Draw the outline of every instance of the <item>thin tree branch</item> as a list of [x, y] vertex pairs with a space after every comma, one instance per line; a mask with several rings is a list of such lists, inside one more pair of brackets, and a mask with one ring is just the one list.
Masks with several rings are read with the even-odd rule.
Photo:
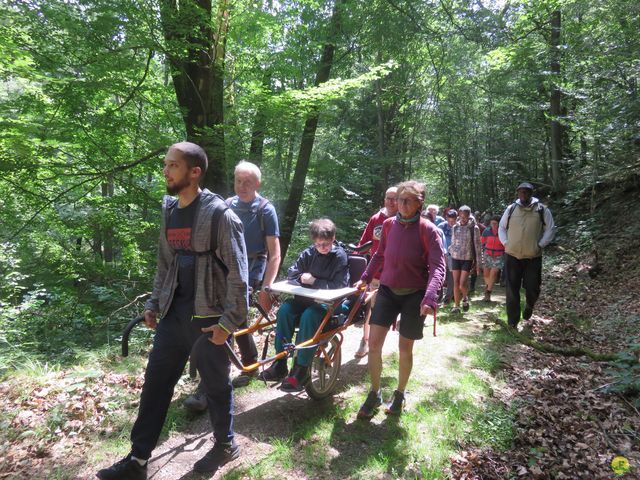
[[142, 77], [137, 84], [136, 84], [127, 97], [118, 107], [114, 109], [111, 113], [116, 113], [127, 105], [133, 98], [138, 89], [142, 86], [148, 75], [149, 70], [151, 61], [152, 60], [154, 51], [150, 48], [144, 73]]
[[103, 181], [103, 176], [127, 170], [137, 165], [146, 161], [164, 151], [164, 146], [163, 148], [159, 148], [140, 158], [128, 164], [117, 166], [106, 171], [97, 172], [93, 175], [79, 182], [64, 190], [52, 198], [47, 200], [26, 222], [11, 235], [11, 237], [16, 237], [26, 228], [33, 219], [37, 217], [40, 213], [65, 196], [70, 192], [93, 180], [97, 180], [97, 184], [92, 187], [93, 188]]

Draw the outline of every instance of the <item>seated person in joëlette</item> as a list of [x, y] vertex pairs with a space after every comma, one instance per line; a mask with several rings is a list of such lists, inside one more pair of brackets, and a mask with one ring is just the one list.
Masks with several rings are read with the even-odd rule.
[[[349, 283], [348, 261], [346, 251], [335, 242], [336, 227], [330, 219], [317, 219], [310, 222], [309, 233], [313, 244], [302, 251], [295, 263], [289, 268], [287, 277], [289, 282], [316, 289], [337, 289], [347, 287]], [[297, 296], [281, 304], [277, 314], [275, 347], [277, 353], [284, 351], [284, 344], [291, 342], [295, 327], [299, 324], [299, 330], [296, 339], [296, 345], [313, 337], [326, 313], [328, 306], [315, 302], [309, 298]], [[309, 378], [309, 368], [317, 348], [301, 348], [297, 353], [295, 364], [288, 376], [287, 358], [276, 360], [270, 367], [260, 373], [259, 378], [266, 381], [279, 381], [284, 379], [281, 388], [286, 391], [301, 391]]]

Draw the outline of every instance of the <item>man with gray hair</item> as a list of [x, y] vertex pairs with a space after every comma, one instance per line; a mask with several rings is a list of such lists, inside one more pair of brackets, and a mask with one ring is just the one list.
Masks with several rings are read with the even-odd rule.
[[[234, 173], [234, 190], [236, 195], [226, 200], [227, 205], [237, 214], [244, 226], [244, 236], [247, 247], [249, 278], [249, 286], [255, 290], [259, 289], [258, 300], [263, 309], [268, 313], [272, 304], [270, 295], [267, 291], [276, 278], [280, 264], [281, 258], [279, 238], [279, 227], [277, 213], [272, 203], [258, 193], [262, 179], [262, 174], [258, 166], [250, 162], [242, 161], [237, 164]], [[243, 365], [249, 365], [257, 361], [257, 350], [252, 335], [243, 335], [236, 339], [241, 355]], [[257, 369], [252, 372], [242, 373], [233, 380], [234, 387], [246, 386], [257, 373]]]
[[439, 206], [434, 204], [429, 204], [425, 210], [426, 217], [434, 223], [438, 227], [447, 221], [443, 217], [439, 215]]
[[[246, 245], [249, 277], [249, 286], [254, 290], [260, 289], [257, 300], [267, 313], [271, 307], [271, 297], [264, 287], [268, 287], [274, 282], [278, 272], [280, 261], [279, 225], [276, 211], [272, 203], [257, 192], [261, 185], [262, 175], [258, 166], [250, 162], [240, 161], [234, 169], [234, 190], [236, 195], [226, 199], [226, 204], [240, 219], [244, 227], [244, 237]], [[248, 334], [239, 336], [235, 339], [238, 345], [242, 362], [245, 366], [257, 363], [258, 351], [252, 335]], [[187, 409], [194, 411], [204, 411], [208, 407], [200, 385], [196, 392], [185, 399], [184, 404]], [[250, 372], [242, 372], [232, 380], [235, 388], [246, 386], [257, 374], [257, 369]]]

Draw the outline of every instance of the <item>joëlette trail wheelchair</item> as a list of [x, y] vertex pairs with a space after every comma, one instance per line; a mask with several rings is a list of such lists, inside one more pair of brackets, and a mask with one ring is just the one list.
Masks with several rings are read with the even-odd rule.
[[[309, 369], [309, 380], [305, 385], [305, 390], [310, 397], [317, 400], [330, 396], [335, 389], [341, 366], [341, 349], [344, 337], [342, 332], [351, 325], [364, 318], [364, 303], [366, 291], [356, 289], [351, 286], [339, 289], [328, 290], [307, 288], [281, 281], [273, 284], [270, 288], [271, 293], [296, 295], [311, 299], [327, 306], [327, 310], [314, 335], [309, 339], [297, 344], [290, 343], [285, 346], [285, 350], [272, 356], [267, 356], [269, 344], [276, 335], [276, 319], [269, 317], [261, 308], [259, 318], [248, 328], [234, 332], [234, 337], [259, 332], [265, 335], [261, 359], [252, 365], [243, 366], [240, 359], [229, 345], [228, 350], [231, 360], [238, 369], [248, 372], [268, 365], [274, 361], [294, 355], [297, 350], [308, 348], [318, 348]], [[370, 242], [361, 246], [343, 245], [348, 254], [348, 261], [351, 284], [355, 283], [361, 276], [367, 266], [367, 258], [361, 253], [369, 249]]]
[[[305, 390], [310, 397], [317, 400], [330, 396], [335, 389], [341, 366], [341, 349], [344, 338], [342, 332], [351, 325], [364, 319], [366, 289], [358, 290], [351, 286], [333, 290], [312, 289], [289, 284], [286, 280], [272, 284], [270, 291], [275, 294], [285, 293], [307, 297], [327, 306], [326, 313], [312, 338], [298, 344], [287, 344], [284, 351], [268, 357], [269, 341], [276, 336], [276, 320], [255, 301], [251, 303], [259, 312], [258, 318], [247, 327], [233, 333], [234, 338], [244, 335], [251, 335], [256, 332], [266, 335], [260, 358], [257, 362], [244, 366], [231, 343], [232, 338], [225, 345], [231, 361], [235, 367], [244, 372], [251, 372], [279, 359], [294, 355], [297, 350], [305, 348], [317, 348], [315, 355], [309, 370], [310, 379], [305, 386]], [[348, 254], [349, 271], [352, 285], [360, 278], [367, 265], [367, 258], [364, 254], [370, 247], [371, 241], [359, 247], [342, 244]], [[144, 319], [141, 315], [130, 321], [123, 331], [122, 340], [122, 356], [128, 356], [129, 337], [132, 329]]]

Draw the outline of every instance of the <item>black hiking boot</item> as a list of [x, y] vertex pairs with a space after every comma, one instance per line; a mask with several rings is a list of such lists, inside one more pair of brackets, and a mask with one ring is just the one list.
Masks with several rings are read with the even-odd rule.
[[469, 298], [467, 297], [463, 299], [462, 304], [462, 309], [465, 313], [466, 312], [468, 311], [470, 307]]
[[405, 402], [405, 398], [404, 393], [397, 390], [394, 390], [393, 396], [391, 400], [387, 405], [385, 409], [385, 414], [390, 415], [401, 415]]
[[281, 381], [286, 377], [288, 372], [286, 359], [280, 359], [275, 361], [272, 365], [258, 374], [258, 379], [265, 381], [274, 382]]
[[382, 403], [381, 393], [377, 392], [370, 391], [365, 401], [360, 408], [357, 415], [357, 419], [371, 420], [377, 412]]
[[232, 379], [232, 386], [235, 388], [240, 388], [248, 385], [258, 374], [257, 370], [252, 370], [254, 371], [246, 372], [244, 371]]
[[529, 320], [531, 317], [533, 313], [533, 307], [528, 305], [526, 305], [523, 311], [523, 315], [522, 316], [524, 320]]
[[197, 388], [196, 392], [190, 395], [184, 400], [183, 404], [184, 408], [188, 410], [193, 413], [198, 413], [206, 411], [208, 407], [206, 394], [203, 389], [202, 382], [200, 382]]
[[209, 473], [214, 472], [227, 463], [238, 458], [240, 454], [240, 447], [234, 443], [228, 444], [223, 444], [216, 442], [213, 448], [206, 453], [204, 457], [196, 462], [193, 467], [193, 471], [200, 473]]
[[131, 453], [128, 456], [115, 463], [110, 467], [97, 471], [96, 477], [102, 480], [147, 480], [147, 462], [142, 467], [137, 460], [131, 458]]

